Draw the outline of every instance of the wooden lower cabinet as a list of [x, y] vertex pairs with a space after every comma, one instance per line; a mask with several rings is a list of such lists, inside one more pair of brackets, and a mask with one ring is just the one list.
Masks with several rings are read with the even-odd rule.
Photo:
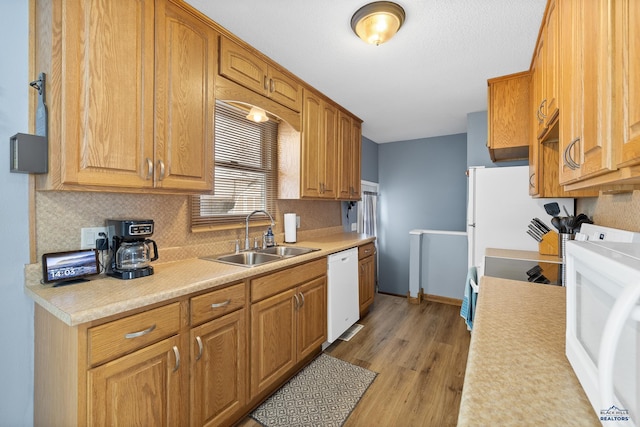
[[127, 425], [164, 426], [181, 425], [184, 416], [181, 406], [181, 384], [185, 369], [182, 364], [179, 339], [175, 336], [90, 370], [88, 374], [88, 424], [94, 426], [123, 426]]
[[[315, 261], [287, 270], [270, 275], [252, 282], [252, 289], [270, 287], [271, 291], [268, 297], [251, 304], [251, 398], [258, 396], [280, 382], [295, 368], [298, 363], [319, 350], [326, 340], [327, 328], [327, 295], [326, 258], [321, 261]], [[260, 298], [254, 293], [252, 297]]]
[[34, 426], [95, 426], [128, 425], [153, 426], [229, 426], [237, 421], [320, 352], [327, 334], [327, 297], [326, 258], [321, 258], [266, 275], [197, 293], [148, 309], [70, 327], [37, 303], [35, 307], [35, 349]]
[[369, 243], [358, 248], [359, 250], [359, 306], [360, 318], [367, 312], [369, 308], [374, 302], [376, 276], [375, 263], [375, 247], [373, 243]]
[[246, 325], [246, 310], [242, 309], [194, 328], [191, 331], [191, 403], [190, 418], [192, 427], [201, 426], [217, 426], [233, 422], [243, 412], [246, 402], [246, 374], [247, 370]]

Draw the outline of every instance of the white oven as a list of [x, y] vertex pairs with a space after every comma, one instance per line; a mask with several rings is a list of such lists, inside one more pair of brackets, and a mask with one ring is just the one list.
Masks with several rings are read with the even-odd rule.
[[566, 355], [602, 424], [608, 426], [639, 426], [640, 402], [640, 243], [599, 242], [586, 241], [582, 242], [569, 242], [566, 249], [567, 287]]

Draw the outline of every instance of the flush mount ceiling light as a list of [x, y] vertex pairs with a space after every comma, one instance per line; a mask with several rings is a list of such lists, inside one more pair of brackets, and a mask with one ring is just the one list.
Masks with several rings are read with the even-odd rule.
[[253, 106], [250, 111], [246, 118], [255, 122], [265, 122], [269, 120], [265, 111], [265, 110], [262, 109], [258, 107]]
[[351, 27], [358, 37], [367, 43], [372, 44], [379, 45], [391, 39], [401, 27], [405, 19], [405, 13], [403, 8], [396, 3], [384, 1], [380, 1], [367, 4], [356, 11], [351, 20]]

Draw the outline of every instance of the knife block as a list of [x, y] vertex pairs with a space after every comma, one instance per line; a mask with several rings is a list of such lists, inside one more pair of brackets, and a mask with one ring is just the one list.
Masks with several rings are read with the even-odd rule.
[[557, 232], [552, 230], [547, 233], [543, 235], [542, 240], [539, 244], [539, 253], [542, 255], [546, 255], [559, 256], [559, 236]]

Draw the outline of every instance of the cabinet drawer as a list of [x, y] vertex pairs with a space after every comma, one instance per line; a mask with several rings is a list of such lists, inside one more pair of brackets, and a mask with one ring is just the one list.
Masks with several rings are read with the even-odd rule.
[[365, 258], [365, 257], [373, 255], [375, 252], [375, 247], [374, 243], [368, 243], [366, 244], [358, 247], [358, 255], [359, 259]]
[[243, 307], [245, 303], [245, 283], [239, 283], [234, 285], [191, 298], [191, 326], [196, 325], [201, 323], [221, 316]]
[[302, 283], [326, 274], [327, 270], [327, 262], [326, 258], [322, 258], [315, 261], [310, 262], [251, 280], [251, 301], [254, 302], [276, 294]]
[[134, 315], [92, 328], [88, 329], [88, 357], [90, 366], [94, 366], [115, 358], [177, 333], [180, 328], [180, 304], [176, 302], [165, 306]]

